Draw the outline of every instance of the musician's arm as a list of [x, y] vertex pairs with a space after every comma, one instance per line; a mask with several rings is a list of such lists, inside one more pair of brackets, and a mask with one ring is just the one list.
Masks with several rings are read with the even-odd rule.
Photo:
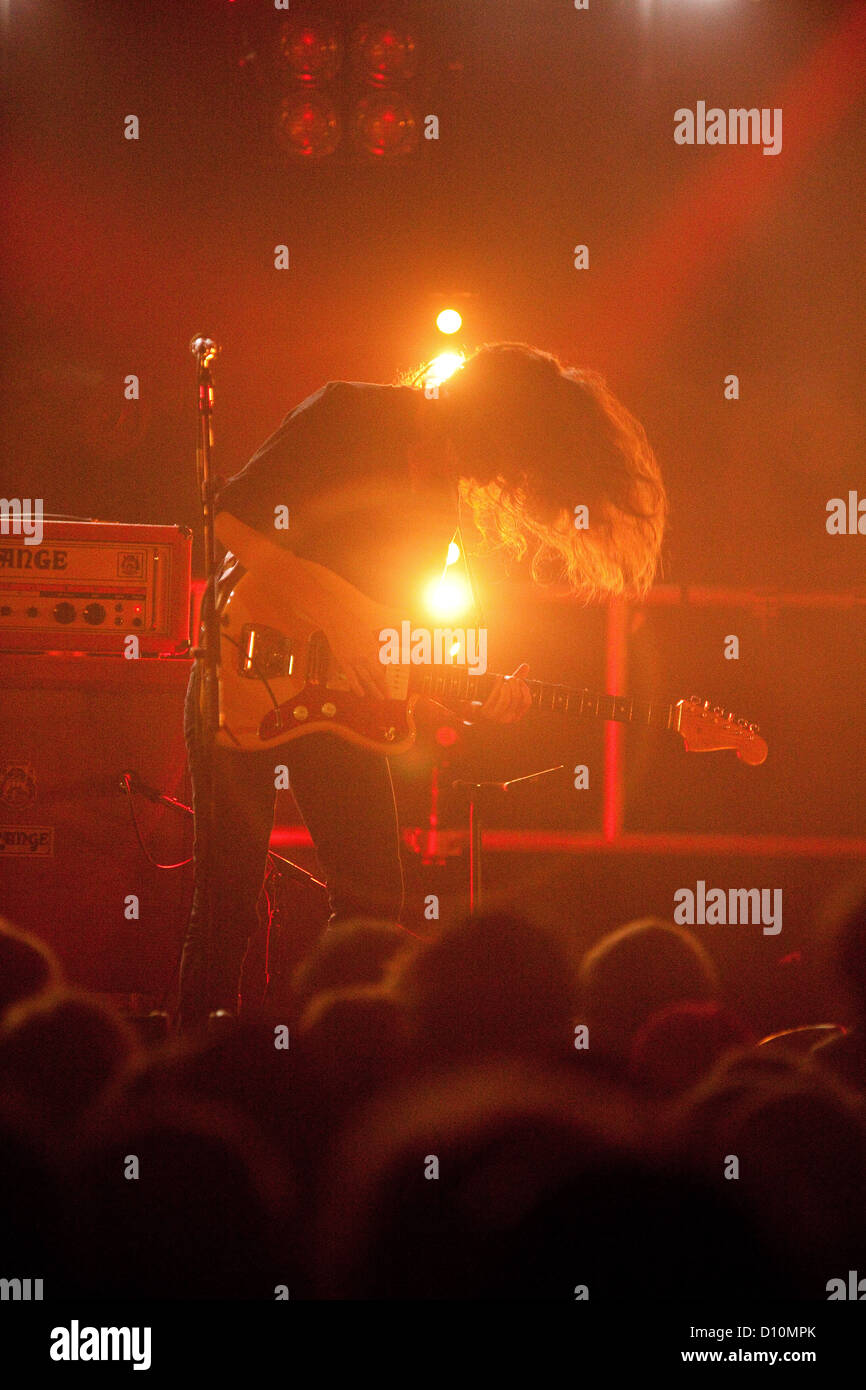
[[[215, 532], [220, 541], [257, 580], [257, 603], [260, 620], [279, 627], [287, 612], [293, 612], [325, 632], [338, 663], [357, 694], [384, 694], [383, 668], [378, 658], [377, 633], [383, 627], [397, 625], [398, 616], [362, 597], [355, 588], [329, 570], [300, 558], [224, 510], [215, 518]], [[463, 708], [458, 717], [469, 723], [475, 717], [506, 723], [521, 718], [532, 702], [523, 678], [528, 668], [520, 667], [511, 677], [500, 679], [483, 705], [475, 701]]]
[[331, 574], [327, 588], [319, 577], [326, 572], [313, 563], [298, 559], [291, 550], [279, 545], [228, 512], [222, 511], [215, 518], [215, 531], [220, 541], [238, 560], [243, 567], [255, 575], [264, 599], [272, 595], [272, 612], [261, 614], [262, 620], [274, 620], [290, 608], [301, 617], [317, 625], [327, 625], [331, 617], [340, 580]]
[[393, 619], [387, 610], [367, 599], [338, 575], [312, 562], [300, 559], [290, 551], [227, 512], [222, 510], [215, 519], [215, 532], [220, 541], [255, 579], [257, 614], [261, 621], [279, 628], [285, 625], [288, 614], [295, 615], [324, 631], [338, 665], [357, 694], [383, 695], [384, 691], [384, 669], [379, 659], [378, 632], [383, 626], [393, 626]]

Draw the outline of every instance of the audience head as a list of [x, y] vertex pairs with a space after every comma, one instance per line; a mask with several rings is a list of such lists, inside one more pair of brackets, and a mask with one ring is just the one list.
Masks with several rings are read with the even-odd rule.
[[590, 1047], [624, 1063], [636, 1032], [654, 1013], [671, 1004], [717, 999], [720, 991], [718, 975], [711, 958], [697, 938], [683, 928], [652, 916], [634, 921], [605, 935], [584, 957], [580, 967], [580, 995], [582, 1011], [590, 1030]]
[[561, 945], [549, 934], [515, 915], [492, 913], [471, 917], [442, 929], [441, 933], [407, 960], [397, 984], [415, 1022], [419, 1045], [427, 1059], [436, 1062], [456, 1058], [505, 1054], [567, 1059], [571, 1051], [574, 992], [569, 961]]
[[639, 1122], [636, 1102], [586, 1073], [577, 1086], [559, 1070], [550, 1076], [528, 1064], [511, 1060], [458, 1068], [389, 1094], [358, 1114], [333, 1155], [317, 1239], [320, 1290], [334, 1298], [427, 1299], [535, 1299], [573, 1301], [582, 1286], [591, 1299], [620, 1302], [633, 1297], [637, 1279], [643, 1298], [712, 1297], [751, 1290], [756, 1271], [764, 1270], [749, 1228], [731, 1210], [724, 1188], [683, 1172], [663, 1169], [638, 1151]]
[[226, 1106], [168, 1093], [131, 1104], [122, 1099], [104, 1109], [85, 1140], [70, 1154], [77, 1200], [64, 1226], [64, 1246], [69, 1252], [71, 1284], [84, 1297], [187, 1299], [273, 1299], [275, 1284], [285, 1281], [292, 1296], [298, 1294], [296, 1246], [291, 1227], [293, 1184], [282, 1161], [247, 1119]]
[[694, 1085], [710, 1072], [719, 1060], [732, 1050], [757, 1044], [758, 1039], [746, 1025], [716, 1001], [672, 1004], [654, 1013], [634, 1034], [629, 1054], [628, 1075], [630, 1081], [648, 1094], [660, 1097], [676, 1094]]
[[312, 1002], [301, 1019], [298, 1031], [298, 1050], [305, 1068], [306, 1080], [318, 1099], [321, 1110], [317, 1123], [332, 1127], [353, 1105], [366, 1100], [405, 1073], [410, 1061], [410, 1028], [405, 1006], [376, 985], [319, 994]]
[[59, 984], [61, 980], [60, 965], [50, 948], [32, 933], [15, 927], [0, 917], [0, 1017], [9, 1008]]
[[296, 1014], [300, 1015], [317, 994], [362, 985], [376, 985], [383, 981], [395, 961], [411, 950], [411, 939], [400, 927], [389, 921], [361, 917], [337, 922], [326, 930], [311, 951], [297, 967], [292, 980], [292, 989]]
[[7, 1011], [0, 1027], [0, 1075], [5, 1090], [39, 1107], [48, 1125], [60, 1126], [76, 1120], [124, 1070], [138, 1049], [134, 1030], [121, 1016], [94, 995], [69, 988], [41, 994]]
[[796, 1297], [824, 1298], [827, 1280], [844, 1273], [858, 1257], [866, 1238], [866, 1127], [863, 1100], [807, 1059], [779, 1056], [757, 1068], [748, 1066], [745, 1058], [732, 1058], [721, 1065], [705, 1085], [683, 1102], [693, 1155], [711, 1178], [737, 1161], [736, 1180], [728, 1184], [741, 1210], [759, 1227], [788, 1274]]

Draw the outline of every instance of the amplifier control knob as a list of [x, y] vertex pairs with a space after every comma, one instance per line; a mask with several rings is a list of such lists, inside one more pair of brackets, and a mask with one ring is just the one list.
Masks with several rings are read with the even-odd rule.
[[83, 611], [83, 616], [86, 622], [91, 625], [98, 625], [104, 622], [106, 617], [106, 608], [100, 603], [94, 602], [87, 605]]
[[57, 604], [53, 611], [53, 616], [58, 623], [65, 624], [71, 623], [75, 619], [76, 611], [73, 605], [65, 600]]

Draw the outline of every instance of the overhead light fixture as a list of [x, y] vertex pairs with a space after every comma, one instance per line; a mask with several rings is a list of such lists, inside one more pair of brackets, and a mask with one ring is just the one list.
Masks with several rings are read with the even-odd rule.
[[416, 146], [418, 138], [418, 128], [415, 115], [410, 105], [402, 96], [381, 91], [364, 98], [357, 105], [354, 118], [354, 136], [356, 147], [370, 156], [380, 159], [394, 159], [411, 153]]
[[288, 153], [313, 161], [326, 157], [334, 153], [340, 141], [341, 135], [340, 119], [332, 100], [324, 93], [312, 92], [284, 98], [279, 108], [276, 133], [278, 142]]
[[438, 329], [444, 334], [450, 335], [457, 332], [461, 328], [463, 320], [459, 312], [453, 309], [448, 308], [441, 311], [436, 318], [436, 324]]
[[380, 87], [403, 83], [413, 78], [417, 68], [416, 44], [413, 36], [402, 28], [379, 22], [371, 22], [362, 26], [356, 33], [354, 41], [355, 62], [365, 80], [375, 86]]
[[279, 39], [279, 56], [293, 78], [308, 87], [332, 81], [338, 72], [342, 57], [342, 48], [337, 33], [329, 28], [299, 21], [286, 21], [281, 27]]

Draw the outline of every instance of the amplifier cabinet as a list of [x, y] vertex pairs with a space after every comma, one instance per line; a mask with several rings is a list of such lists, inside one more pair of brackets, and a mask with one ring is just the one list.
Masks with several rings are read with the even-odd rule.
[[[132, 773], [143, 786], [190, 803], [183, 733], [183, 701], [191, 662], [187, 658], [12, 655], [0, 652], [0, 913], [14, 924], [35, 932], [58, 952], [68, 976], [77, 983], [105, 992], [159, 994], [172, 987], [191, 898], [192, 868], [157, 869], [140, 846], [132, 820], [130, 798], [122, 789], [123, 773]], [[163, 864], [181, 863], [191, 855], [192, 822], [182, 811], [135, 794], [132, 801], [143, 842], [153, 860]]]
[[190, 582], [192, 533], [185, 527], [45, 520], [39, 545], [22, 536], [0, 535], [0, 650], [25, 652], [76, 651], [121, 655], [131, 634], [142, 653], [174, 654], [189, 651]]

